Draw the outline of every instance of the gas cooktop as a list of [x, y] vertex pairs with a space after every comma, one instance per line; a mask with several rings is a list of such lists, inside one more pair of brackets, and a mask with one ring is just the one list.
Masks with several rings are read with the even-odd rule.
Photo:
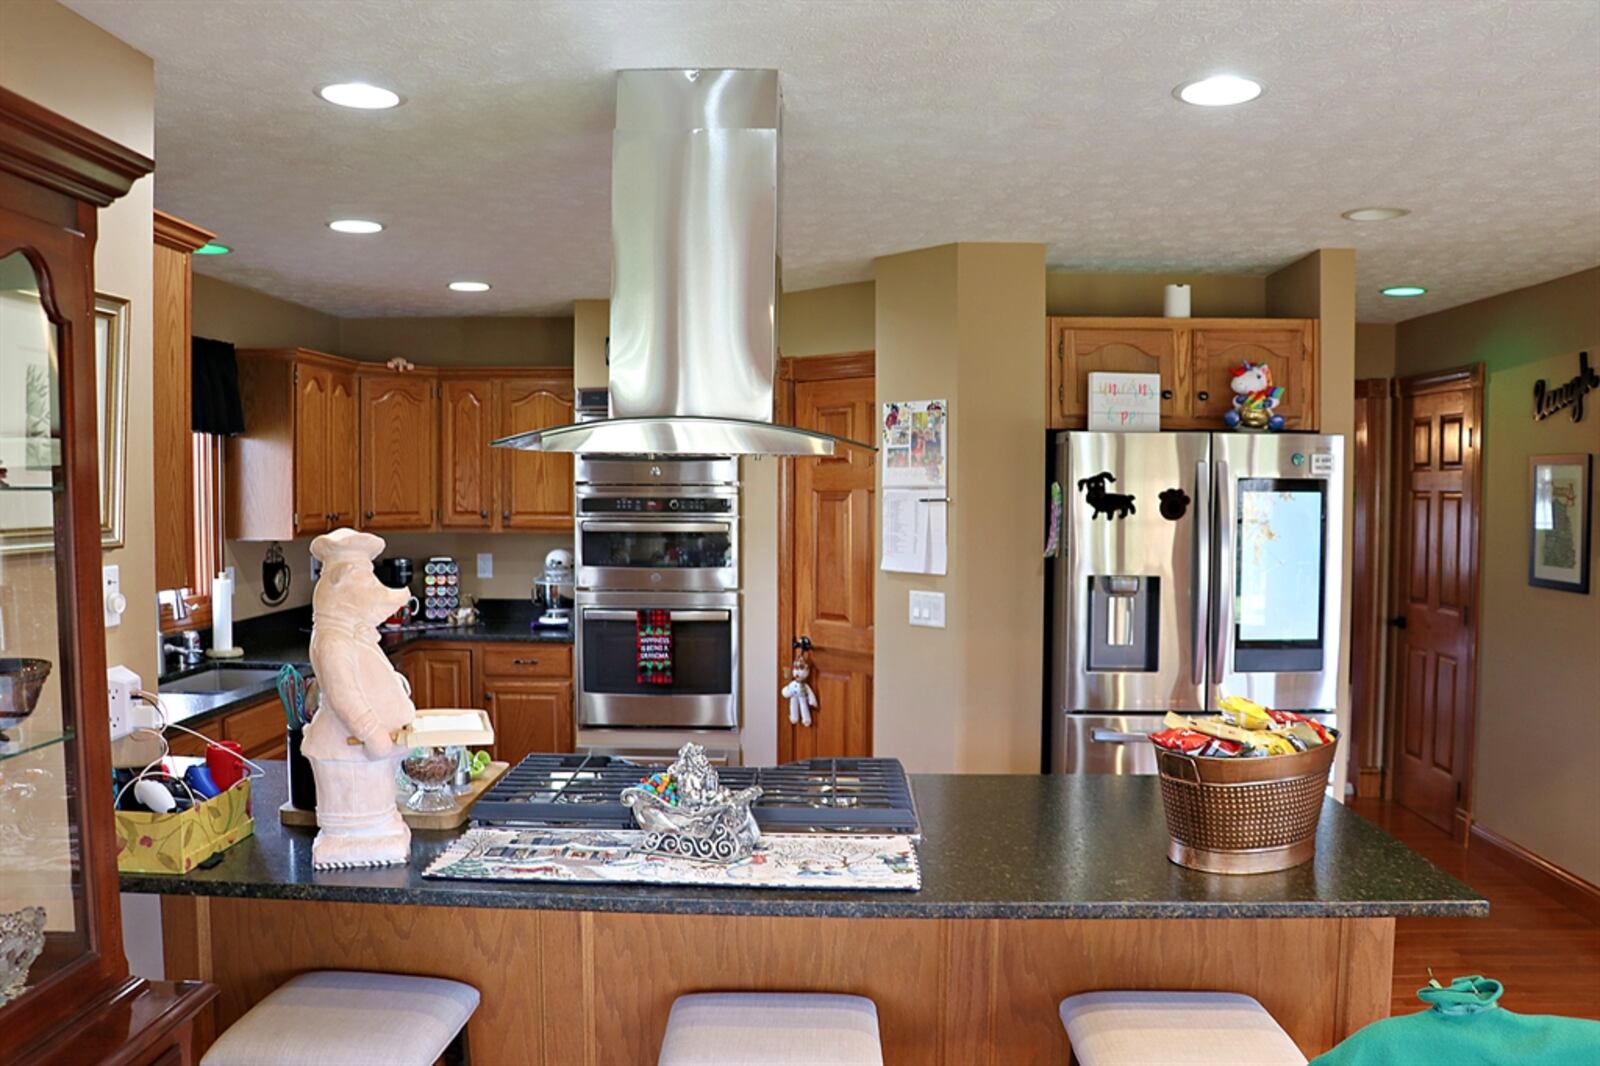
[[[839, 832], [920, 835], [920, 826], [907, 776], [899, 760], [876, 758], [817, 758], [771, 767], [719, 767], [720, 783], [733, 790], [760, 784], [764, 793], [751, 808], [761, 829], [774, 832]], [[560, 826], [591, 828], [632, 828], [632, 814], [620, 801], [620, 792], [661, 767], [605, 754], [535, 754], [527, 756], [484, 794], [471, 810], [474, 822], [492, 824]]]

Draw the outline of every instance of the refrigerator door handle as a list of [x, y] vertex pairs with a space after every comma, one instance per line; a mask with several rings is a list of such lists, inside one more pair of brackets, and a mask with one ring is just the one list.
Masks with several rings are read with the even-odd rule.
[[1209, 465], [1205, 459], [1196, 462], [1195, 513], [1197, 539], [1195, 557], [1191, 628], [1192, 684], [1201, 685], [1205, 682], [1205, 626], [1209, 615], [1211, 528], [1212, 520], [1211, 489], [1208, 477]]
[[1149, 742], [1151, 734], [1110, 730], [1096, 727], [1090, 730], [1090, 738], [1093, 743], [1116, 743], [1120, 744]]
[[1231, 624], [1231, 590], [1227, 585], [1228, 563], [1231, 559], [1233, 526], [1229, 468], [1226, 460], [1216, 460], [1212, 515], [1217, 535], [1212, 538], [1215, 550], [1211, 560], [1213, 587], [1211, 619], [1211, 645], [1212, 659], [1210, 685], [1219, 685], [1225, 672], [1227, 627]]

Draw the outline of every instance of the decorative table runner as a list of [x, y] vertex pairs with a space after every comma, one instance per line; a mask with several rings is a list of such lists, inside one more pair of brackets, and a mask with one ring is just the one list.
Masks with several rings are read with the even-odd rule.
[[586, 830], [473, 828], [463, 835], [425, 869], [424, 878], [508, 881], [543, 881], [762, 888], [917, 891], [922, 885], [915, 845], [905, 836], [818, 834], [763, 834], [752, 858], [728, 866], [633, 853], [645, 834], [638, 830]]

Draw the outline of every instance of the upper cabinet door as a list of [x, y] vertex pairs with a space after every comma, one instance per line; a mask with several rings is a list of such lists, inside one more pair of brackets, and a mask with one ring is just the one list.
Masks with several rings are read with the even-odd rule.
[[492, 458], [489, 446], [493, 423], [492, 382], [485, 379], [445, 380], [441, 385], [440, 442], [441, 484], [439, 525], [446, 528], [489, 529], [493, 524], [493, 497]]
[[435, 504], [435, 381], [432, 375], [402, 374], [360, 374], [359, 378], [360, 410], [360, 487], [362, 528], [377, 530], [425, 530], [433, 525]]
[[325, 445], [326, 457], [323, 461], [328, 471], [328, 501], [331, 527], [357, 525], [360, 502], [358, 486], [358, 458], [355, 444], [359, 430], [359, 403], [355, 374], [342, 371], [332, 371], [329, 376], [329, 436]]
[[[501, 528], [556, 531], [573, 529], [573, 464], [571, 456], [507, 450], [499, 455], [502, 474], [499, 500]], [[501, 382], [497, 437], [571, 423], [574, 415], [571, 384], [555, 385], [547, 379], [512, 379]]]
[[1049, 364], [1050, 423], [1051, 427], [1081, 427], [1086, 423], [1088, 406], [1088, 374], [1094, 372], [1148, 373], [1159, 375], [1162, 394], [1161, 413], [1164, 424], [1183, 415], [1180, 348], [1183, 335], [1175, 328], [1137, 328], [1109, 325], [1094, 325], [1071, 319], [1051, 319], [1049, 334], [1051, 345]]
[[332, 410], [331, 391], [331, 372], [325, 368], [309, 365], [296, 365], [294, 372], [294, 440], [293, 444], [294, 482], [294, 531], [297, 536], [326, 532], [331, 528], [330, 516], [334, 509], [329, 496], [330, 439]]
[[1285, 390], [1276, 412], [1284, 417], [1287, 429], [1306, 431], [1316, 430], [1315, 383], [1316, 379], [1315, 322], [1308, 320], [1284, 320], [1276, 322], [1246, 323], [1213, 327], [1197, 326], [1192, 332], [1192, 422], [1205, 427], [1220, 427], [1222, 415], [1233, 406], [1233, 370], [1247, 360], [1253, 363], [1265, 362], [1270, 369], [1274, 385]]

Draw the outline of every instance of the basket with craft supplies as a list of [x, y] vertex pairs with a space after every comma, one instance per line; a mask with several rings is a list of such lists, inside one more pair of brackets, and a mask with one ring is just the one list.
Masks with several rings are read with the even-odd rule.
[[1197, 718], [1168, 713], [1163, 731], [1153, 734], [1163, 805], [1170, 839], [1167, 857], [1178, 865], [1214, 873], [1249, 874], [1284, 870], [1312, 859], [1322, 804], [1338, 744], [1338, 732], [1307, 716], [1265, 708], [1241, 697], [1231, 696], [1221, 701], [1221, 716]]

